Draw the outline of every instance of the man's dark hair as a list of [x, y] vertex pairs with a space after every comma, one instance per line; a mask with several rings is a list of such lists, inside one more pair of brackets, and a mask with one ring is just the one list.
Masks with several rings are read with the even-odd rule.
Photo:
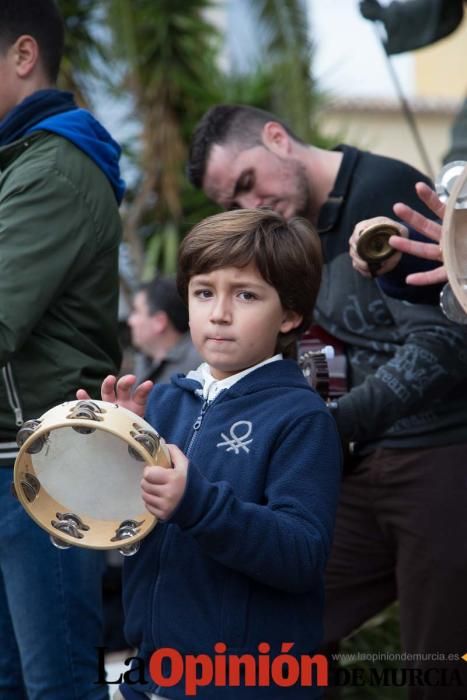
[[147, 303], [150, 315], [162, 311], [166, 313], [171, 323], [178, 332], [184, 333], [188, 331], [188, 310], [177, 289], [177, 285], [174, 277], [159, 275], [149, 282], [142, 285], [139, 290], [145, 293]]
[[52, 0], [0, 0], [0, 53], [5, 54], [21, 35], [30, 35], [35, 39], [39, 47], [41, 63], [48, 78], [52, 83], [56, 83], [64, 47], [64, 22], [56, 3]]
[[217, 145], [236, 143], [244, 150], [262, 144], [261, 136], [264, 125], [268, 122], [273, 121], [279, 123], [294, 140], [303, 143], [292, 131], [286, 123], [273, 114], [260, 109], [245, 105], [216, 105], [208, 110], [195, 128], [192, 138], [187, 168], [187, 177], [194, 186], [201, 189], [209, 156], [213, 145]]

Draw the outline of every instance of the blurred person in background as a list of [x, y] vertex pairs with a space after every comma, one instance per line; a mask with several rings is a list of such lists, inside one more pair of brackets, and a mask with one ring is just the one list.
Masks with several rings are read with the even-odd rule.
[[184, 373], [197, 368], [202, 361], [192, 343], [189, 331], [187, 307], [178, 294], [174, 277], [158, 275], [151, 281], [142, 285], [134, 296], [132, 308], [128, 321], [133, 346], [142, 353], [135, 365], [137, 384], [149, 379], [157, 383], [166, 383], [174, 373]]

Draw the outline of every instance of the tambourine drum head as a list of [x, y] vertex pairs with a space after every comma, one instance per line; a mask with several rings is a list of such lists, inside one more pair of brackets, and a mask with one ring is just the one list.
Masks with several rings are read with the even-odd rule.
[[170, 460], [164, 441], [150, 425], [131, 412], [116, 405], [100, 401], [88, 402], [75, 401], [62, 404], [47, 412], [37, 420], [26, 423], [17, 435], [20, 449], [14, 468], [14, 486], [19, 499], [31, 517], [55, 539], [65, 546], [78, 546], [99, 549], [124, 549], [146, 536], [156, 523], [156, 518], [146, 510], [141, 494], [140, 484], [145, 464], [170, 467]]
[[141, 489], [140, 485], [144, 464], [130, 457], [128, 450], [128, 443], [115, 435], [98, 430], [91, 434], [80, 434], [71, 427], [65, 427], [58, 430], [52, 430], [43, 449], [38, 454], [30, 455], [34, 471], [42, 487], [57, 501], [63, 505], [64, 510], [103, 520], [124, 520], [130, 514], [140, 514], [145, 510], [141, 498]]
[[443, 257], [449, 282], [454, 294], [465, 313], [467, 313], [467, 165], [458, 177], [447, 202], [446, 211], [443, 223], [442, 242]]
[[450, 271], [450, 276], [455, 278], [455, 284], [451, 283], [454, 291], [459, 302], [467, 314], [467, 209], [457, 211], [453, 219], [452, 248], [451, 255], [449, 259]]

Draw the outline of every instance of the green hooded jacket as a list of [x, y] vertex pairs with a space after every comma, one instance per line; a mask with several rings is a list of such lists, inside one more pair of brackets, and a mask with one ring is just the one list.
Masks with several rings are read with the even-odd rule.
[[116, 198], [109, 181], [103, 171], [81, 150], [64, 138], [44, 131], [38, 131], [0, 148], [0, 441], [13, 441], [22, 422], [39, 416], [54, 405], [75, 398], [76, 389], [84, 387], [93, 397], [100, 397], [100, 383], [106, 375], [119, 369], [120, 355], [117, 333], [118, 279], [118, 248], [121, 236], [121, 225]]

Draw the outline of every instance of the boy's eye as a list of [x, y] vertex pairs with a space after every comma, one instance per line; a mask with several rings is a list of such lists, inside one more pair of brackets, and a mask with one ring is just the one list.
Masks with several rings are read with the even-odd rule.
[[247, 291], [241, 291], [240, 293], [239, 291], [239, 296], [242, 300], [249, 301], [253, 300], [257, 298], [256, 295], [251, 292]]
[[210, 290], [206, 289], [198, 289], [193, 292], [194, 296], [202, 299], [206, 298], [210, 298], [212, 296], [212, 292]]

